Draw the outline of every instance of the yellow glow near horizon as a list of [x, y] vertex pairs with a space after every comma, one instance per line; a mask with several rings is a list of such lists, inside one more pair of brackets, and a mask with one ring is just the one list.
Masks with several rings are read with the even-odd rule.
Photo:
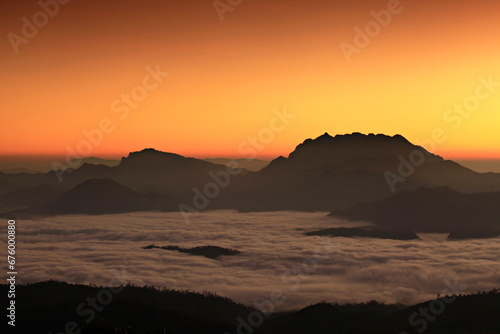
[[[303, 140], [328, 132], [332, 135], [355, 132], [370, 133], [401, 134], [414, 143], [428, 139], [435, 128], [443, 129], [448, 139], [436, 146], [435, 152], [447, 158], [500, 158], [498, 126], [500, 122], [500, 86], [458, 125], [443, 118], [446, 111], [475, 93], [480, 77], [490, 77], [500, 83], [498, 4], [461, 1], [442, 1], [439, 6], [431, 0], [401, 1], [403, 9], [359, 54], [353, 54], [351, 63], [347, 62], [339, 46], [341, 42], [353, 43], [355, 25], [362, 27], [373, 18], [369, 11], [386, 9], [388, 1], [374, 1], [366, 4], [334, 3], [327, 1], [268, 2], [261, 0], [241, 4], [221, 23], [211, 4], [193, 5], [167, 1], [162, 5], [150, 0], [141, 3], [92, 0], [89, 4], [69, 3], [26, 45], [21, 45], [19, 54], [14, 53], [8, 41], [1, 46], [0, 66], [2, 73], [3, 110], [0, 114], [0, 154], [65, 154], [68, 146], [74, 149], [85, 137], [81, 131], [98, 128], [102, 119], [109, 118], [114, 127], [88, 155], [123, 156], [129, 152], [149, 147], [190, 156], [244, 156], [238, 146], [270, 124], [274, 109], [286, 109], [297, 116], [258, 153], [258, 157], [267, 158], [288, 154]], [[148, 66], [154, 69], [157, 64], [170, 75], [123, 119], [111, 107], [113, 101], [142, 84]], [[3, 32], [20, 31], [23, 16], [29, 17], [39, 9], [34, 3], [22, 2], [8, 6], [0, 25]]]

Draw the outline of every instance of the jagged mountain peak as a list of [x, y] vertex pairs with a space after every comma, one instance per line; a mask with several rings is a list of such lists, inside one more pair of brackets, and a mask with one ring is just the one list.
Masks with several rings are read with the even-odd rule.
[[296, 147], [294, 151], [285, 159], [283, 157], [269, 165], [271, 170], [277, 166], [293, 165], [299, 168], [313, 168], [323, 165], [341, 163], [351, 159], [360, 157], [367, 158], [376, 158], [397, 157], [400, 155], [406, 156], [415, 150], [423, 152], [428, 159], [443, 160], [440, 157], [428, 152], [422, 147], [414, 145], [401, 135], [399, 134], [392, 136], [381, 134], [363, 134], [359, 132], [355, 132], [348, 134], [339, 134], [332, 137], [328, 132], [314, 139], [307, 139]]
[[301, 144], [297, 146], [296, 150], [305, 146], [325, 144], [328, 145], [355, 144], [359, 144], [363, 145], [381, 143], [404, 144], [413, 146], [406, 138], [399, 134], [392, 136], [381, 134], [377, 134], [369, 133], [368, 135], [358, 132], [354, 132], [350, 134], [338, 134], [333, 137], [326, 132], [324, 134], [314, 139], [308, 138]]
[[178, 154], [167, 152], [160, 151], [153, 148], [145, 148], [144, 150], [138, 151], [130, 152], [128, 156], [127, 157], [122, 159], [131, 159], [147, 157], [171, 157], [184, 158], [184, 157]]

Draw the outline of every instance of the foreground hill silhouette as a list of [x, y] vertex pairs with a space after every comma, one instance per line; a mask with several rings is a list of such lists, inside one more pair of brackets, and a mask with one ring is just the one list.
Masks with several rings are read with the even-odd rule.
[[[433, 314], [429, 307], [440, 300], [429, 301], [409, 307], [403, 307], [399, 305], [386, 305], [373, 301], [363, 304], [352, 304], [342, 305], [323, 302], [306, 308], [294, 313], [278, 316], [267, 321], [256, 333], [271, 334], [333, 333], [352, 334], [397, 334], [412, 333], [455, 334], [459, 333], [476, 334], [491, 334], [500, 333], [500, 294], [495, 290], [487, 293], [459, 296], [446, 296], [453, 302], [445, 305], [441, 313]], [[426, 319], [420, 310], [426, 310], [428, 316], [432, 321]]]
[[[116, 292], [111, 292], [94, 286], [76, 285], [52, 281], [40, 283], [16, 286], [16, 305], [17, 315], [15, 333], [64, 333], [66, 324], [73, 321], [77, 324], [82, 334], [87, 333], [215, 333], [219, 334], [236, 329], [232, 323], [239, 315], [247, 315], [253, 309], [208, 292], [203, 294], [186, 291], [165, 290], [161, 291], [157, 290], [152, 287], [142, 287], [126, 286]], [[100, 291], [106, 291], [112, 296], [108, 305], [98, 304], [97, 311], [89, 312], [93, 308], [85, 304], [88, 299], [96, 298]], [[2, 321], [2, 333], [11, 333], [7, 329], [7, 321]], [[7, 295], [7, 285], [0, 285], [1, 294]], [[77, 313], [77, 307], [83, 303], [80, 314]]]
[[[429, 310], [430, 301], [409, 307], [401, 305], [387, 305], [372, 301], [367, 303], [339, 305], [324, 302], [310, 306], [296, 312], [272, 313], [267, 317], [254, 308], [235, 303], [229, 299], [210, 293], [201, 294], [187, 291], [159, 290], [149, 287], [126, 286], [122, 288], [115, 287], [114, 293], [105, 287], [78, 285], [50, 281], [46, 282], [17, 286], [16, 311], [16, 333], [24, 334], [41, 333], [63, 333], [67, 322], [74, 322], [82, 334], [112, 333], [129, 334], [181, 334], [190, 333], [223, 334], [250, 333], [261, 334], [274, 333], [318, 334], [335, 333], [341, 334], [372, 333], [399, 334], [402, 330], [413, 334], [422, 332], [424, 317], [418, 315], [421, 308]], [[494, 290], [488, 293], [460, 296], [446, 296], [450, 302], [445, 304], [445, 308], [430, 321], [426, 321], [425, 333], [455, 334], [460, 333], [474, 334], [500, 333], [500, 293]], [[84, 303], [90, 299], [103, 295], [106, 290], [112, 297], [106, 305], [96, 302], [98, 311], [89, 312], [92, 308]], [[258, 322], [259, 326], [251, 326], [249, 320], [252, 313], [255, 320], [261, 314], [263, 321]], [[8, 332], [7, 322], [3, 321], [0, 326], [2, 332]], [[0, 293], [6, 295], [8, 286], [0, 284]], [[76, 309], [81, 305], [79, 315]], [[413, 326], [409, 320], [413, 316]]]
[[[496, 237], [500, 228], [500, 192], [468, 194], [460, 193], [444, 186], [435, 188], [421, 188], [411, 192], [401, 192], [385, 200], [368, 203], [361, 203], [347, 209], [340, 209], [332, 211], [329, 215], [343, 217], [355, 220], [369, 220], [381, 228], [393, 230], [411, 230], [417, 232], [449, 232], [459, 230], [466, 230], [475, 229], [476, 233], [484, 237], [484, 233]], [[484, 231], [483, 235], [479, 231]]]

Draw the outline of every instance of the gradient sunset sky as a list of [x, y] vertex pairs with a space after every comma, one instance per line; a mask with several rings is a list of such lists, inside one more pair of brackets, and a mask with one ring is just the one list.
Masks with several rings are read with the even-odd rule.
[[[446, 158], [500, 158], [500, 86], [490, 93], [468, 117], [450, 113], [445, 121], [446, 111], [474, 95], [483, 77], [500, 83], [500, 2], [494, 1], [446, 0], [401, 0], [398, 14], [393, 14], [390, 23], [371, 38], [370, 44], [347, 60], [340, 47], [341, 43], [354, 44], [355, 30], [374, 20], [371, 11], [387, 10], [389, 1], [276, 0], [244, 0], [220, 19], [212, 1], [145, 1], [73, 0], [60, 7], [58, 13], [16, 52], [8, 36], [11, 32], [21, 36], [24, 16], [30, 21], [41, 8], [37, 1], [20, 0], [2, 3], [0, 28], [4, 37], [0, 45], [1, 91], [3, 106], [0, 115], [0, 155], [29, 154], [65, 155], [68, 146], [74, 148], [85, 138], [81, 131], [97, 128], [102, 119], [110, 119], [116, 128], [104, 136], [101, 144], [92, 147], [91, 156], [115, 157], [148, 147], [189, 156], [203, 157], [216, 156], [244, 157], [238, 149], [242, 142], [270, 125], [274, 110], [285, 108], [296, 117], [259, 152], [261, 159], [289, 154], [303, 140], [328, 132], [332, 135], [355, 132], [401, 134], [414, 143], [430, 138], [434, 129], [441, 128], [448, 138], [433, 150]], [[112, 108], [112, 103], [141, 83], [149, 68], [158, 66], [170, 75], [123, 119]], [[482, 95], [489, 91], [483, 86]]]

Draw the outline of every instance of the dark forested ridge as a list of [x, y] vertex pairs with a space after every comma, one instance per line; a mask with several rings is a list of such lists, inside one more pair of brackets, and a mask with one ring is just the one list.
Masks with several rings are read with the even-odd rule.
[[[15, 333], [64, 333], [68, 323], [74, 322], [75, 334], [79, 328], [81, 334], [113, 333], [128, 334], [188, 334], [192, 333], [223, 334], [249, 333], [262, 334], [336, 334], [403, 334], [410, 333], [489, 334], [500, 333], [500, 290], [467, 295], [442, 296], [438, 299], [411, 306], [385, 304], [374, 301], [358, 304], [339, 304], [323, 302], [309, 306], [299, 311], [282, 313], [262, 313], [257, 309], [233, 302], [229, 299], [210, 293], [198, 293], [145, 287], [127, 286], [111, 288], [71, 284], [53, 281], [16, 286], [16, 309], [17, 315]], [[14, 332], [3, 320], [2, 333]], [[0, 293], [7, 294], [7, 285], [0, 285]], [[94, 301], [95, 312], [90, 306], [89, 301]]]
[[[187, 291], [161, 290], [150, 287], [123, 286], [119, 288], [108, 288], [71, 284], [53, 281], [16, 286], [16, 311], [17, 315], [15, 333], [64, 333], [67, 323], [72, 322], [76, 323], [82, 334], [89, 333], [128, 333], [222, 333], [235, 329], [231, 322], [239, 316], [248, 314], [253, 309], [211, 293], [196, 293]], [[7, 295], [7, 285], [1, 285], [1, 295]], [[6, 325], [6, 321], [2, 321], [2, 327], [12, 329]]]

